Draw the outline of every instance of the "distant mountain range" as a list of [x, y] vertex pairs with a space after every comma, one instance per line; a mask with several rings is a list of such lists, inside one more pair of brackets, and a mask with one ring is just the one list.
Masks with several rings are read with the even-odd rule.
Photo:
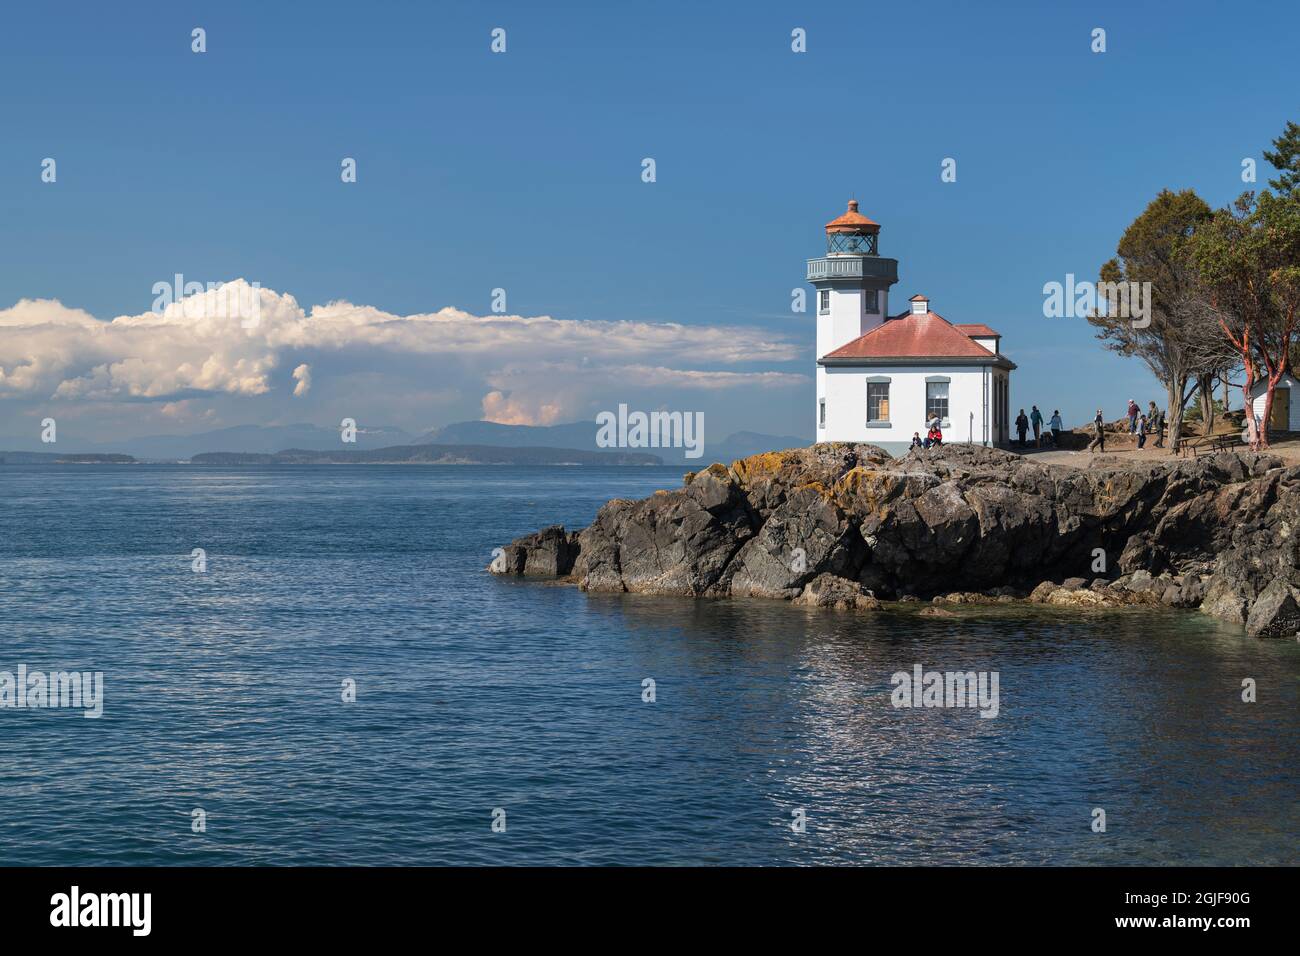
[[[417, 441], [439, 444], [459, 443], [511, 447], [559, 447], [605, 451], [596, 444], [597, 426], [594, 421], [545, 426], [506, 425], [492, 422], [478, 421], [452, 424], [428, 433]], [[685, 458], [685, 449], [675, 448], [628, 449], [628, 451], [644, 451], [661, 457], [665, 463], [702, 465], [716, 461], [728, 463], [733, 460], [765, 452], [809, 445], [810, 440], [792, 436], [777, 436], [747, 431], [730, 434], [719, 442], [704, 441], [702, 457], [695, 459]]]
[[[484, 449], [544, 449], [558, 456], [584, 454], [616, 457], [628, 464], [644, 464], [658, 459], [667, 464], [697, 467], [716, 461], [727, 462], [763, 452], [805, 446], [807, 439], [738, 431], [717, 443], [705, 442], [701, 458], [689, 459], [682, 448], [602, 448], [596, 444], [597, 427], [594, 421], [545, 426], [507, 425], [482, 421], [451, 424], [418, 436], [390, 426], [358, 426], [355, 445], [342, 446], [339, 430], [305, 423], [279, 426], [242, 425], [188, 435], [163, 435], [90, 442], [67, 441], [67, 451], [57, 451], [32, 439], [0, 438], [0, 444], [15, 450], [0, 452], [0, 457], [10, 462], [63, 460], [98, 455], [128, 456], [147, 461], [184, 461], [219, 453], [230, 455], [299, 456], [312, 452], [340, 453], [320, 460], [372, 461], [358, 453], [381, 450], [394, 457], [385, 460], [419, 461], [452, 460], [463, 451], [414, 452], [409, 449], [432, 445], [474, 450], [468, 453], [500, 464], [508, 461], [541, 463], [537, 456], [504, 456]], [[584, 463], [610, 463], [610, 457], [591, 458]]]
[[511, 448], [499, 446], [432, 444], [419, 444], [360, 450], [319, 450], [291, 449], [274, 453], [216, 452], [204, 453], [191, 457], [190, 463], [196, 465], [295, 464], [464, 464], [511, 465], [660, 465], [662, 460], [653, 455], [616, 452], [593, 452], [570, 449], [544, 448]]

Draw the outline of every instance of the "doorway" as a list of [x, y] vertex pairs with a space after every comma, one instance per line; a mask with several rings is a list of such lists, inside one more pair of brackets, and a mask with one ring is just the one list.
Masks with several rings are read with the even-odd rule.
[[1290, 387], [1279, 387], [1275, 389], [1270, 413], [1268, 426], [1270, 430], [1289, 431]]

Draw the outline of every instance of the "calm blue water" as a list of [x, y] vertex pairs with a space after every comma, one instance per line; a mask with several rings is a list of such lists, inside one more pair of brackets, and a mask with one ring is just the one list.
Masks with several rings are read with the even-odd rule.
[[[962, 621], [817, 613], [769, 602], [712, 602], [582, 594], [573, 588], [497, 579], [482, 572], [494, 546], [549, 523], [586, 524], [604, 500], [678, 485], [681, 469], [497, 469], [474, 467], [367, 467], [1, 466], [0, 471], [0, 670], [100, 669], [105, 674], [105, 716], [91, 721], [70, 710], [0, 710], [0, 861], [9, 864], [250, 864], [1299, 863], [1300, 645], [1252, 640], [1191, 613], [1155, 612], [1087, 619], [1040, 613]], [[973, 712], [891, 708], [889, 674], [914, 664], [1000, 672], [1001, 716], [982, 720]], [[1241, 678], [1257, 679], [1259, 703], [1240, 702]], [[208, 550], [208, 573], [191, 572], [192, 548]], [[207, 811], [207, 833], [191, 833], [191, 809]], [[1090, 831], [1092, 808], [1106, 809], [1107, 833]], [[657, 681], [657, 703], [640, 700], [645, 677]], [[506, 833], [490, 832], [495, 807], [506, 809]], [[356, 680], [357, 702], [341, 702], [343, 679]], [[789, 828], [794, 809], [806, 811], [806, 833]]]

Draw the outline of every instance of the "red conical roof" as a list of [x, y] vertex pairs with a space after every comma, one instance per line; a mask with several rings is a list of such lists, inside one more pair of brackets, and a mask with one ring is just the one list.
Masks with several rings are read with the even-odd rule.
[[859, 211], [859, 205], [857, 199], [850, 199], [846, 213], [827, 223], [825, 228], [827, 233], [868, 233], [878, 231], [880, 227], [878, 223], [863, 215]]

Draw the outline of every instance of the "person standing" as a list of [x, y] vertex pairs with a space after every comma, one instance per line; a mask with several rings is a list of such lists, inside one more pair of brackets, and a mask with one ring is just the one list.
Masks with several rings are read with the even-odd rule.
[[1143, 449], [1147, 437], [1148, 427], [1148, 421], [1145, 414], [1141, 414], [1139, 418], [1139, 425], [1137, 435], [1137, 449]]
[[1015, 421], [1015, 425], [1019, 438], [1019, 442], [1022, 448], [1027, 448], [1027, 434], [1029, 421], [1022, 407]]
[[1129, 399], [1127, 409], [1127, 415], [1129, 422], [1129, 430], [1130, 434], [1135, 434], [1137, 429], [1137, 421], [1139, 413], [1139, 407], [1133, 399]]
[[1154, 422], [1153, 429], [1156, 439], [1154, 447], [1161, 448], [1165, 447], [1164, 442], [1165, 416], [1163, 411], [1157, 408], [1154, 417]]
[[1096, 446], [1102, 454], [1105, 452], [1104, 441], [1105, 434], [1102, 410], [1098, 408], [1093, 424], [1094, 437], [1088, 448], [1089, 452]]
[[1063, 429], [1063, 424], [1059, 410], [1055, 410], [1053, 415], [1049, 422], [1049, 426], [1052, 433], [1053, 446], [1060, 448], [1060, 434]]
[[1034, 434], [1036, 447], [1041, 448], [1041, 435], [1043, 420], [1043, 416], [1035, 404], [1031, 406], [1030, 420]]

